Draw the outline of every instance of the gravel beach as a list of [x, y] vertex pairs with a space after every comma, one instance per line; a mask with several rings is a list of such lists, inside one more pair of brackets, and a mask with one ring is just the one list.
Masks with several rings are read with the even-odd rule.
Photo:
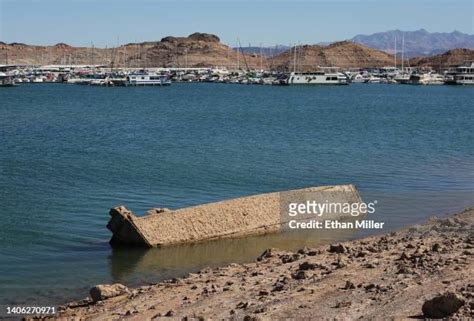
[[91, 297], [79, 302], [74, 302], [60, 308], [55, 318], [67, 320], [150, 320], [165, 319], [188, 320], [228, 319], [233, 320], [302, 319], [332, 320], [375, 319], [398, 320], [418, 318], [448, 318], [455, 320], [473, 319], [474, 315], [474, 266], [473, 262], [474, 244], [474, 207], [448, 218], [433, 218], [426, 223], [388, 234], [314, 248], [304, 248], [293, 253], [269, 248], [251, 264], [231, 264], [227, 266], [205, 269], [182, 278], [131, 289], [121, 285], [100, 285], [91, 289]]

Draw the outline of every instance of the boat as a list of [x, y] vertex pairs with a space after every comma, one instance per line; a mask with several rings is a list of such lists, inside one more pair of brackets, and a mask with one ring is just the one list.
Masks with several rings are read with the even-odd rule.
[[13, 78], [13, 77], [10, 76], [3, 73], [0, 73], [0, 87], [11, 87], [15, 86], [15, 82]]
[[351, 83], [363, 83], [367, 82], [367, 76], [363, 74], [355, 74], [357, 75], [353, 75], [351, 79]]
[[[303, 189], [268, 193], [249, 196], [173, 210], [165, 208], [157, 208], [149, 210], [145, 216], [138, 216], [123, 206], [112, 208], [109, 213], [111, 217], [107, 227], [113, 234], [110, 243], [115, 246], [159, 247], [176, 244], [193, 243], [228, 238], [235, 238], [263, 234], [283, 232], [292, 229], [292, 223], [323, 221], [329, 219], [314, 213], [306, 213], [301, 216], [295, 216], [289, 212], [292, 205], [313, 203], [326, 204], [347, 204], [350, 208], [363, 203], [357, 188], [353, 185], [336, 185], [332, 186], [309, 187]], [[330, 220], [350, 220], [355, 218], [347, 211], [334, 209], [329, 211]]]
[[377, 76], [371, 75], [369, 75], [371, 76], [367, 78], [365, 82], [368, 83], [374, 84], [378, 84], [382, 83], [382, 78]]
[[401, 72], [393, 78], [397, 83], [402, 84], [408, 84], [410, 80], [411, 74], [410, 72], [403, 71]]
[[144, 74], [131, 74], [126, 77], [126, 81], [124, 82], [125, 86], [162, 86], [169, 85], [171, 84], [171, 80], [166, 76], [158, 74], [146, 73], [142, 73]]
[[439, 74], [431, 72], [429, 73], [415, 73], [411, 74], [411, 75], [408, 82], [409, 84], [422, 85], [443, 85], [445, 81], [443, 76]]
[[455, 72], [451, 74], [452, 78], [448, 81], [447, 82], [448, 84], [465, 85], [474, 85], [474, 61], [467, 61], [462, 65], [457, 67]]
[[339, 72], [334, 72], [319, 71], [315, 72], [292, 72], [287, 80], [287, 84], [292, 85], [346, 85], [350, 83], [347, 76]]

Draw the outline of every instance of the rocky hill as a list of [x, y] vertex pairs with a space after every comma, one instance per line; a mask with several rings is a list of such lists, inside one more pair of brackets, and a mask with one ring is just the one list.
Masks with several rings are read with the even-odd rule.
[[187, 37], [167, 37], [155, 42], [131, 43], [114, 48], [73, 47], [63, 43], [59, 43], [53, 46], [44, 46], [28, 45], [20, 43], [0, 43], [0, 64], [22, 64], [37, 65], [60, 64], [97, 64], [118, 66], [141, 67], [159, 66], [166, 67], [202, 67], [219, 66], [234, 67], [239, 62], [241, 68], [245, 69], [247, 64], [251, 67], [257, 67], [266, 61], [255, 54], [245, 54], [245, 56], [226, 45], [221, 43], [219, 38], [215, 35], [203, 33], [195, 33]]
[[209, 34], [195, 33], [187, 37], [166, 37], [145, 50], [140, 58], [145, 60], [149, 65], [156, 66], [175, 66], [184, 67], [189, 66], [202, 67], [217, 66], [236, 67], [239, 62], [241, 69], [245, 69], [247, 64], [251, 67], [258, 67], [260, 63], [265, 61], [263, 56], [261, 60], [257, 54], [246, 54], [244, 58], [241, 52], [237, 58], [238, 51], [233, 49], [226, 45], [222, 44], [217, 36]]
[[348, 41], [343, 41], [331, 44], [327, 46], [319, 45], [303, 45], [296, 48], [296, 60], [295, 58], [295, 47], [292, 48], [271, 59], [270, 64], [279, 70], [293, 70], [295, 66], [295, 59], [296, 61], [296, 71], [309, 71], [317, 69], [318, 66], [325, 67], [356, 68], [386, 66], [391, 66], [395, 63], [393, 56], [385, 52], [370, 48], [363, 45]]
[[410, 65], [414, 66], [425, 67], [430, 67], [439, 70], [450, 68], [460, 65], [469, 60], [474, 61], [474, 50], [468, 49], [453, 49], [439, 55], [428, 57], [417, 57], [410, 59]]
[[363, 44], [367, 46], [388, 52], [394, 54], [395, 40], [397, 41], [397, 52], [401, 55], [402, 43], [402, 37], [404, 37], [404, 49], [406, 57], [424, 56], [428, 56], [442, 53], [455, 48], [465, 48], [474, 49], [474, 35], [466, 34], [458, 31], [454, 31], [450, 33], [431, 33], [423, 29], [413, 31], [409, 31], [393, 30], [384, 32], [380, 32], [369, 35], [358, 35], [352, 38], [352, 41]]
[[[258, 53], [246, 52], [243, 47], [244, 55], [237, 49], [224, 45], [216, 35], [202, 33], [195, 33], [187, 37], [175, 37], [169, 36], [157, 41], [127, 44], [114, 48], [73, 47], [64, 43], [59, 43], [53, 46], [43, 46], [0, 42], [0, 64], [18, 64], [39, 65], [62, 64], [85, 64], [140, 68], [147, 67], [206, 67], [219, 66], [234, 69], [239, 64], [240, 68], [245, 70], [247, 66], [252, 69], [269, 68], [282, 71], [293, 70], [295, 65], [294, 48], [287, 49], [277, 55], [267, 57], [265, 52], [262, 57]], [[394, 66], [394, 57], [389, 53], [350, 41], [344, 41], [325, 45], [304, 45], [296, 47], [296, 70], [301, 71], [313, 71], [319, 66], [327, 67], [331, 66], [343, 68], [357, 68], [387, 66]], [[409, 60], [409, 66], [428, 66], [438, 69], [458, 65], [467, 60], [474, 60], [474, 50], [466, 49], [454, 49], [440, 55], [429, 57], [417, 57]], [[396, 64], [402, 63], [399, 56]]]

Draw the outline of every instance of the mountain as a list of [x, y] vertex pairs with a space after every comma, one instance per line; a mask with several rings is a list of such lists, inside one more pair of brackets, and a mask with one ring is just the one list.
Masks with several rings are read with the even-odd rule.
[[[356, 68], [370, 67], [393, 66], [394, 62], [393, 56], [385, 52], [349, 41], [343, 41], [331, 44], [327, 46], [321, 45], [305, 45], [296, 47], [296, 69], [301, 72], [315, 70], [318, 66], [325, 67]], [[294, 47], [271, 59], [271, 63], [277, 70], [293, 70], [295, 63]]]
[[53, 46], [44, 46], [28, 45], [20, 43], [0, 44], [0, 63], [17, 64], [43, 65], [54, 64], [94, 64], [113, 66], [144, 67], [148, 66], [173, 67], [206, 67], [217, 66], [236, 67], [239, 59], [240, 67], [245, 69], [247, 64], [251, 67], [259, 67], [262, 61], [258, 55], [241, 54], [237, 55], [237, 51], [222, 43], [217, 36], [205, 33], [194, 33], [186, 37], [176, 37], [170, 36], [163, 38], [159, 41], [154, 41], [139, 43], [130, 43], [114, 48], [100, 48], [74, 47], [63, 43], [59, 43]]
[[402, 37], [404, 37], [405, 57], [424, 56], [429, 56], [439, 54], [455, 48], [463, 48], [474, 49], [474, 35], [466, 34], [458, 31], [454, 31], [450, 33], [431, 33], [423, 29], [415, 31], [409, 31], [393, 30], [385, 32], [380, 32], [369, 35], [358, 35], [352, 38], [352, 41], [363, 44], [367, 46], [388, 52], [394, 54], [395, 40], [396, 39], [398, 55], [401, 55], [402, 45]]
[[[121, 67], [205, 67], [220, 66], [235, 69], [239, 63], [241, 69], [252, 68], [259, 69], [263, 67], [283, 71], [294, 70], [294, 48], [276, 47], [284, 51], [274, 55], [270, 55], [262, 50], [263, 55], [260, 57], [260, 48], [255, 46], [257, 52], [243, 49], [244, 55], [237, 50], [222, 43], [216, 35], [204, 33], [194, 33], [186, 37], [177, 37], [171, 36], [165, 37], [158, 41], [151, 41], [139, 43], [130, 43], [113, 48], [74, 47], [64, 43], [48, 46], [29, 45], [21, 43], [8, 43], [0, 42], [0, 64], [22, 64], [37, 65], [60, 64], [91, 64]], [[394, 66], [394, 57], [390, 53], [369, 47], [374, 45], [375, 38], [384, 39], [389, 47], [390, 33], [380, 33], [374, 38], [364, 38], [368, 45], [361, 44], [354, 41], [343, 41], [325, 45], [321, 44], [297, 46], [297, 71], [304, 71], [315, 70], [318, 66], [327, 67], [354, 68], [389, 66]], [[448, 67], [462, 63], [466, 60], [474, 60], [473, 50], [465, 49], [454, 49], [432, 57], [417, 57], [405, 62], [412, 66], [430, 66], [436, 69]], [[453, 32], [451, 44], [456, 43], [460, 45], [470, 45], [469, 35]], [[405, 33], [406, 48], [414, 46], [414, 38], [409, 37], [415, 33]], [[393, 37], [397, 34], [397, 39], [401, 39], [401, 31], [394, 31]], [[396, 64], [401, 65], [401, 60], [398, 56]], [[418, 34], [427, 34], [422, 29]], [[437, 41], [439, 49], [441, 41]], [[420, 39], [420, 46], [424, 43]]]
[[249, 67], [258, 67], [262, 61], [257, 54], [243, 56], [240, 52], [237, 58], [237, 51], [220, 42], [220, 40], [216, 35], [201, 33], [195, 33], [187, 37], [166, 37], [145, 50], [144, 54], [144, 58], [151, 66], [159, 66], [170, 67], [174, 66], [181, 67], [191, 66], [196, 67], [223, 66], [235, 68], [239, 59], [240, 67], [245, 69], [247, 63]]
[[428, 57], [417, 57], [410, 59], [410, 65], [420, 67], [430, 67], [434, 69], [439, 70], [443, 69], [450, 68], [460, 65], [469, 60], [474, 62], [474, 50], [468, 49], [452, 49], [442, 54]]

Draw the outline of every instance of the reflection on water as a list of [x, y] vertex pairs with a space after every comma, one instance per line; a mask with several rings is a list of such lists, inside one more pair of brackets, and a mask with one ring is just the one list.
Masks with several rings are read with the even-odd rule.
[[[187, 244], [148, 249], [113, 249], [112, 254], [109, 259], [110, 269], [113, 279], [118, 282], [128, 281], [133, 283], [144, 279], [159, 280], [186, 274], [191, 271], [195, 271], [204, 267], [221, 265], [233, 262], [238, 263], [254, 261], [265, 249], [274, 247], [285, 250], [295, 250], [306, 246], [311, 247], [348, 239], [355, 236], [355, 230], [308, 230], [306, 231], [296, 231], [234, 239], [225, 239], [193, 244]], [[134, 279], [137, 275], [141, 279]]]

